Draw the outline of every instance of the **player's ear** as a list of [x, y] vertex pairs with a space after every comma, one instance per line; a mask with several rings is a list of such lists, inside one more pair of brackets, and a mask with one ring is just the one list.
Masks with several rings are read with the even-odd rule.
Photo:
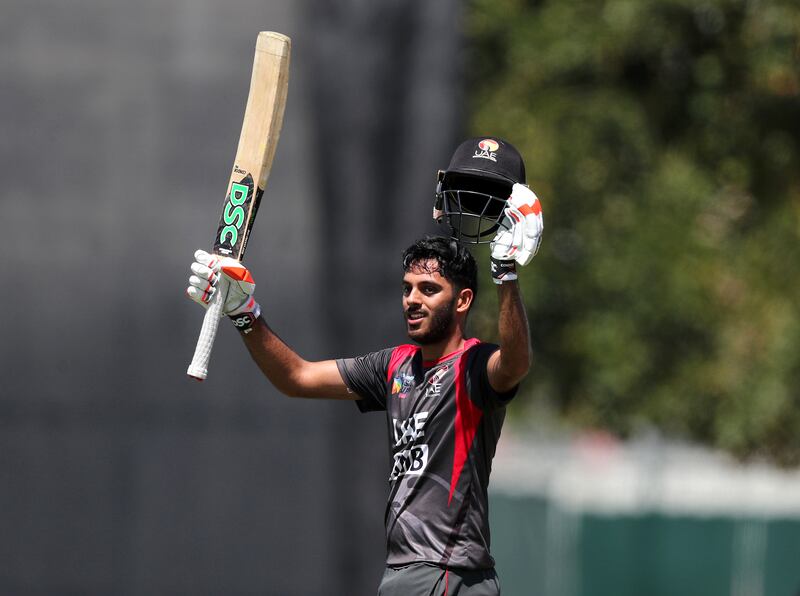
[[474, 293], [472, 289], [468, 288], [463, 288], [458, 292], [456, 304], [456, 313], [466, 313], [471, 306], [474, 298]]

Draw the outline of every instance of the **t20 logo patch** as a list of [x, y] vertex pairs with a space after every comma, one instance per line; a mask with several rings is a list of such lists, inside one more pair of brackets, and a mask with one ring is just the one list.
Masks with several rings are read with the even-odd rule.
[[414, 381], [414, 376], [408, 374], [402, 373], [394, 377], [392, 385], [391, 394], [404, 399], [412, 389]]

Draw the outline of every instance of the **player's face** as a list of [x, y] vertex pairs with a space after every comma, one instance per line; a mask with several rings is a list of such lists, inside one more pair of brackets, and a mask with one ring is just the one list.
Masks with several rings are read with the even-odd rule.
[[455, 331], [455, 307], [457, 299], [453, 285], [439, 273], [437, 261], [433, 260], [412, 265], [409, 271], [405, 273], [403, 280], [403, 308], [407, 326], [407, 332], [410, 339], [421, 345], [438, 343], [448, 338]]

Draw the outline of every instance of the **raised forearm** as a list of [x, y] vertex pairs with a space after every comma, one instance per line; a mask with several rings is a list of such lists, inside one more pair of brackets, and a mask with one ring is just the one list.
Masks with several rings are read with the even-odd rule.
[[527, 374], [532, 361], [532, 352], [528, 319], [517, 281], [503, 283], [498, 286], [499, 312], [499, 329], [500, 351], [497, 374], [513, 386]]
[[516, 265], [528, 265], [539, 248], [543, 227], [542, 211], [538, 198], [530, 188], [522, 183], [513, 184], [511, 195], [506, 202], [505, 214], [507, 226], [502, 227], [491, 243], [491, 260], [493, 281], [498, 284], [500, 349], [489, 364], [490, 381], [495, 388], [512, 387], [526, 375], [532, 362], [532, 352], [528, 320], [517, 281]]
[[240, 334], [253, 359], [270, 382], [284, 394], [295, 397], [317, 397], [339, 399], [359, 399], [354, 393], [349, 392], [334, 360], [312, 362], [304, 360], [274, 333], [260, 315], [260, 307], [253, 297], [255, 284], [249, 271], [239, 262], [232, 259], [223, 259], [199, 249], [190, 267], [191, 273], [187, 295], [194, 301], [207, 307], [210, 299], [217, 290], [217, 284], [224, 274], [229, 280], [227, 295], [221, 311], [229, 317]]
[[333, 360], [311, 362], [302, 358], [283, 341], [267, 324], [262, 317], [258, 317], [250, 332], [241, 334], [248, 351], [259, 368], [272, 384], [281, 392], [292, 397], [315, 397], [337, 399], [357, 399], [355, 395], [349, 392], [344, 384]]
[[273, 385], [280, 391], [288, 395], [297, 395], [300, 389], [299, 384], [300, 371], [306, 362], [274, 333], [261, 316], [259, 317], [249, 333], [241, 335], [251, 356], [259, 368]]

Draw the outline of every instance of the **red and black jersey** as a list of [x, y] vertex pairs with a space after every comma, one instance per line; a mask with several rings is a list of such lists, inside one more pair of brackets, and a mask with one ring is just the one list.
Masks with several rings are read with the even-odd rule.
[[361, 412], [386, 410], [392, 463], [389, 497], [385, 517], [387, 541], [387, 564], [392, 566], [426, 562], [453, 568], [484, 569], [495, 566], [490, 551], [487, 492], [492, 461], [505, 414], [505, 406], [517, 390], [501, 395], [491, 389], [487, 374], [487, 361], [498, 346], [471, 339], [466, 341], [464, 349], [432, 362], [423, 362], [419, 346], [404, 345], [350, 359], [336, 360], [346, 386], [362, 398], [356, 402]]

